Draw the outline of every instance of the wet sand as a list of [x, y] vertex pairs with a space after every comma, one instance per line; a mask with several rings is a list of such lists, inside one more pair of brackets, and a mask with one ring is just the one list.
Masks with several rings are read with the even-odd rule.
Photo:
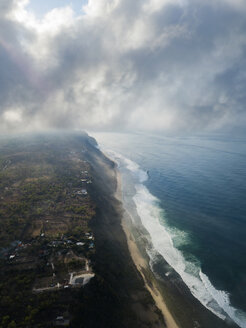
[[155, 302], [157, 307], [159, 308], [163, 315], [167, 328], [180, 328], [171, 314], [163, 298], [156, 285], [154, 280], [151, 281], [151, 283], [147, 280], [145, 276], [144, 271], [149, 270], [147, 261], [142, 256], [137, 246], [125, 221], [123, 221], [122, 224], [125, 233], [127, 237], [128, 247], [132, 258], [138, 270], [142, 276], [145, 283], [145, 286], [150, 293], [153, 298]]
[[[149, 270], [149, 266], [146, 258], [142, 255], [134, 238], [131, 232], [127, 218], [126, 213], [122, 216], [122, 226], [124, 231], [127, 238], [127, 242], [129, 251], [131, 255], [133, 261], [136, 267], [140, 273], [144, 281], [146, 289], [149, 291], [154, 300], [156, 305], [162, 313], [166, 324], [167, 328], [180, 328], [171, 314], [165, 302], [163, 297], [158, 289], [158, 287], [154, 279], [151, 280], [151, 283], [147, 278], [146, 280], [145, 272]], [[117, 172], [117, 185], [116, 198], [122, 203], [121, 190], [121, 177], [119, 172]]]

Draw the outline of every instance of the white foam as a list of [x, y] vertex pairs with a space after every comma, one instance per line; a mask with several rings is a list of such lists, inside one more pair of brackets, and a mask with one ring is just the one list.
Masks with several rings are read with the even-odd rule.
[[246, 327], [246, 316], [244, 312], [237, 309], [231, 306], [230, 303], [229, 294], [224, 291], [216, 290], [214, 286], [211, 283], [209, 279], [205, 274], [200, 271], [200, 277], [205, 286], [209, 291], [211, 295], [216, 301], [221, 308], [228, 314], [231, 319], [241, 327]]
[[[152, 243], [154, 248], [181, 277], [184, 282], [188, 287], [195, 298], [196, 298], [208, 309], [223, 320], [226, 319], [226, 314], [236, 323], [242, 328], [246, 328], [246, 314], [234, 308], [230, 304], [229, 294], [224, 291], [217, 290], [212, 284], [209, 279], [202, 271], [198, 260], [190, 262], [186, 261], [182, 253], [175, 246], [187, 243], [189, 240], [187, 234], [180, 230], [168, 228], [163, 220], [165, 214], [159, 205], [159, 200], [151, 194], [147, 188], [143, 184], [148, 178], [148, 174], [139, 168], [138, 164], [126, 158], [119, 154], [110, 151], [109, 154], [118, 164], [119, 168], [123, 167], [129, 170], [135, 182], [136, 193], [133, 199], [135, 203], [137, 211], [143, 225], [150, 235]], [[150, 260], [153, 262], [156, 255]], [[148, 254], [152, 254], [148, 249]]]
[[165, 228], [160, 222], [160, 218], [163, 213], [158, 205], [157, 200], [153, 195], [152, 196], [144, 185], [138, 184], [140, 185], [136, 185], [136, 195], [133, 197], [137, 208], [137, 211], [142, 223], [151, 236], [153, 246], [164, 258], [170, 266], [172, 266], [189, 288], [194, 296], [205, 306], [222, 319], [226, 319], [220, 311], [214, 300], [209, 292], [205, 287], [202, 281], [199, 277], [199, 268], [194, 263], [186, 261], [180, 251], [174, 247], [172, 239], [170, 235]]
[[106, 150], [107, 154], [117, 163], [119, 168], [122, 166], [123, 166], [129, 170], [132, 174], [134, 179], [136, 179], [136, 182], [138, 182], [142, 183], [148, 180], [148, 175], [146, 171], [141, 170], [139, 165], [133, 161], [129, 159], [128, 159], [121, 155], [113, 151], [109, 150]]

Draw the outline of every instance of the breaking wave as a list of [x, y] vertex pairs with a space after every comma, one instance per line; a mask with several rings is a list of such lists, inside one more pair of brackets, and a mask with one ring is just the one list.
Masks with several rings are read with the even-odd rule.
[[[242, 311], [235, 308], [230, 304], [229, 294], [225, 291], [217, 290], [212, 284], [207, 276], [202, 271], [198, 260], [194, 258], [194, 261], [187, 261], [180, 250], [174, 247], [189, 242], [189, 238], [188, 234], [180, 230], [170, 228], [165, 222], [165, 212], [160, 206], [158, 199], [150, 193], [144, 183], [148, 178], [148, 173], [142, 170], [138, 164], [126, 158], [121, 155], [111, 151], [107, 151], [110, 157], [118, 164], [119, 170], [123, 169], [127, 169], [130, 173], [134, 182], [136, 192], [133, 198], [139, 216], [143, 225], [150, 235], [153, 247], [180, 276], [195, 298], [199, 300], [204, 306], [224, 321], [228, 317], [242, 328], [246, 328], [246, 314]], [[148, 252], [149, 255], [153, 254], [151, 261], [155, 261], [155, 252]]]

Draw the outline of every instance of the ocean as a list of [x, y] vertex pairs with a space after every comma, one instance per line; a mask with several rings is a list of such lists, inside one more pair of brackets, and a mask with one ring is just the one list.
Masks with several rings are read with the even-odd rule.
[[120, 171], [122, 175], [122, 183], [124, 202], [131, 214], [140, 218], [142, 224], [149, 233], [153, 248], [148, 250], [151, 259], [151, 266], [155, 271], [155, 260], [161, 255], [165, 260], [180, 276], [191, 292], [204, 306], [223, 320], [229, 317], [240, 327], [246, 327], [246, 178], [246, 138], [221, 135], [204, 135], [188, 137], [167, 137], [155, 135], [112, 133], [92, 133], [102, 150], [117, 162]]

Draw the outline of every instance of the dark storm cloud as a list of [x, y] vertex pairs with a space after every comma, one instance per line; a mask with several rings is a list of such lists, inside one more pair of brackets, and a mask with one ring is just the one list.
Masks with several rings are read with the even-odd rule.
[[120, 0], [90, 0], [84, 11], [83, 16], [75, 17], [69, 8], [55, 10], [40, 21], [25, 10], [24, 4], [18, 8], [16, 2], [3, 1], [0, 22], [0, 114], [2, 118], [1, 128], [6, 130], [20, 128], [76, 127], [102, 129], [135, 129], [175, 131], [214, 130], [228, 128], [235, 128], [246, 123], [245, 107], [246, 73], [246, 5], [241, 1], [175, 1], [153, 0], [138, 1]]

